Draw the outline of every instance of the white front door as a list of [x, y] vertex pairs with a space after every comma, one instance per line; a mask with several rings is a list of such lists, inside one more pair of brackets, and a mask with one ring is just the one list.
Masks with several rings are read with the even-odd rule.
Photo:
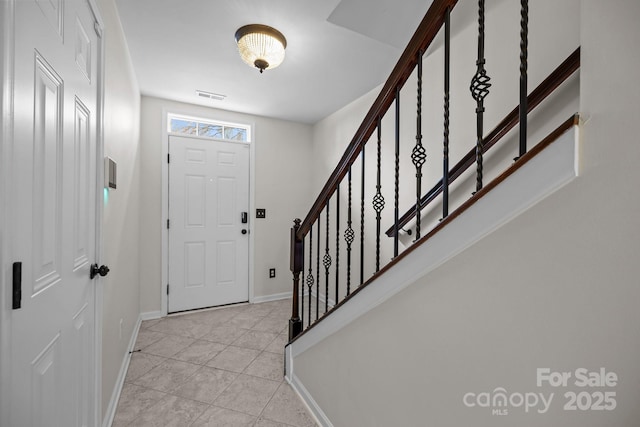
[[96, 379], [95, 352], [95, 285], [89, 278], [90, 266], [96, 255], [96, 218], [98, 99], [100, 84], [98, 80], [100, 42], [95, 17], [87, 0], [16, 0], [15, 5], [15, 21], [13, 39], [15, 50], [15, 67], [12, 159], [9, 230], [11, 262], [22, 262], [21, 308], [11, 309], [10, 372], [3, 372], [2, 381], [11, 381], [10, 394], [0, 397], [11, 401], [9, 426], [90, 426], [96, 423], [95, 385]]
[[168, 311], [173, 312], [233, 303], [248, 301], [249, 239], [249, 145], [191, 137], [169, 136], [170, 161], [169, 166], [169, 278]]

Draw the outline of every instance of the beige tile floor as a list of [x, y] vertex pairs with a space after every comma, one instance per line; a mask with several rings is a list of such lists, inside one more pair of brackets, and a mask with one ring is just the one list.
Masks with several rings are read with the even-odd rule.
[[131, 426], [191, 426], [196, 427], [215, 426], [296, 427], [317, 426], [303, 404], [283, 378], [283, 359], [291, 301], [284, 300], [258, 304], [240, 305], [192, 313], [142, 322], [112, 427]]

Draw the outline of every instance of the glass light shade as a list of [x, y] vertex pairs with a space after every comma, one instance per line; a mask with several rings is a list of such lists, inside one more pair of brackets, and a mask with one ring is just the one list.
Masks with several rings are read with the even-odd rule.
[[283, 62], [285, 56], [286, 40], [282, 33], [271, 27], [265, 25], [255, 24], [244, 26], [237, 30], [235, 37], [238, 47], [239, 54], [244, 62], [251, 66], [257, 67], [261, 73], [266, 69], [270, 69], [275, 68]]

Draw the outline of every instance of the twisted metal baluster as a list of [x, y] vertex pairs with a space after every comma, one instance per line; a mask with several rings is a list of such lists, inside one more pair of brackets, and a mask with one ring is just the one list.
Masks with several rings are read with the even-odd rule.
[[412, 162], [416, 169], [416, 240], [420, 240], [421, 230], [421, 195], [422, 173], [422, 167], [425, 162], [427, 156], [426, 151], [422, 144], [422, 85], [423, 53], [422, 49], [418, 54], [417, 71], [417, 110], [416, 133], [416, 144], [413, 149], [411, 155]]
[[312, 259], [313, 241], [313, 225], [312, 223], [309, 233], [309, 265], [308, 274], [306, 280], [306, 284], [308, 288], [308, 327], [310, 326], [311, 322], [312, 298], [312, 289], [314, 282]]
[[477, 132], [476, 155], [477, 166], [476, 187], [476, 192], [483, 188], [483, 125], [484, 99], [489, 93], [490, 83], [490, 78], [487, 74], [485, 68], [484, 48], [485, 26], [484, 22], [485, 4], [485, 0], [479, 0], [479, 15], [478, 20], [479, 24], [478, 47], [477, 70], [471, 81], [470, 90], [473, 98], [477, 104], [476, 112], [477, 118]]
[[344, 233], [345, 241], [347, 245], [347, 297], [350, 293], [351, 277], [351, 246], [354, 240], [355, 233], [352, 227], [352, 178], [351, 165], [348, 171], [348, 209], [347, 228]]
[[304, 296], [305, 284], [306, 280], [304, 266], [304, 247], [305, 237], [302, 240], [302, 265], [300, 283], [300, 290], [299, 294], [300, 306], [300, 325], [301, 333], [304, 329]]
[[442, 182], [443, 188], [443, 219], [448, 216], [449, 206], [449, 130], [450, 100], [450, 15], [451, 9], [448, 7], [445, 13], [445, 54], [444, 87], [444, 128], [443, 151], [443, 178]]
[[335, 269], [335, 304], [337, 304], [339, 300], [339, 268], [340, 230], [339, 226], [340, 222], [340, 185], [338, 185], [336, 191], [336, 246]]
[[319, 317], [319, 306], [320, 278], [321, 278], [320, 271], [320, 258], [321, 236], [321, 219], [319, 214], [317, 219], [318, 229], [317, 236], [316, 263], [317, 280], [316, 281], [316, 322]]
[[325, 314], [328, 310], [329, 280], [329, 269], [332, 263], [332, 259], [329, 253], [329, 232], [330, 222], [329, 218], [330, 210], [330, 200], [327, 200], [326, 211], [326, 233], [325, 254], [323, 258], [323, 265], [325, 269]]
[[519, 122], [520, 126], [519, 133], [519, 157], [521, 157], [527, 152], [527, 112], [528, 108], [527, 95], [527, 90], [528, 46], [528, 0], [521, 0], [521, 9], [520, 56], [520, 91]]
[[373, 207], [376, 213], [376, 272], [380, 271], [380, 233], [381, 213], [384, 208], [385, 203], [384, 198], [381, 193], [381, 118], [378, 116], [377, 131], [377, 176], [376, 193], [373, 199]]
[[400, 157], [400, 90], [397, 86], [395, 96], [395, 175], [394, 198], [394, 257], [398, 257], [399, 248], [398, 239], [399, 205], [399, 179]]
[[364, 282], [364, 239], [365, 203], [365, 149], [364, 145], [361, 154], [361, 160], [362, 164], [361, 171], [361, 198], [360, 221], [360, 287]]

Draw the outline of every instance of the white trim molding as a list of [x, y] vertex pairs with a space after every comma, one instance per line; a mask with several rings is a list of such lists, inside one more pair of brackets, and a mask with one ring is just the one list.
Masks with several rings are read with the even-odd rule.
[[316, 423], [324, 427], [334, 427], [328, 417], [317, 403], [309, 392], [299, 379], [294, 374], [291, 379], [287, 377], [285, 378], [292, 388], [298, 395], [301, 400], [308, 410], [308, 411], [315, 419]]
[[148, 320], [143, 318], [142, 313], [138, 319], [135, 326], [128, 345], [127, 350], [124, 356], [118, 376], [104, 417], [102, 425], [104, 427], [109, 427], [112, 425], [116, 412], [118, 403], [122, 390], [130, 362], [132, 353], [135, 347], [142, 320]]
[[11, 214], [9, 200], [12, 148], [13, 135], [14, 59], [15, 15], [15, 0], [8, 0], [0, 3], [0, 69], [2, 73], [0, 91], [0, 378], [4, 378], [0, 383], [0, 425], [11, 425], [11, 399], [8, 398], [11, 392], [11, 381], [5, 379], [10, 378], [11, 366], [11, 314], [9, 298], [11, 294], [9, 287], [11, 274], [10, 243], [7, 232], [10, 228], [9, 218]]
[[251, 303], [254, 304], [273, 301], [281, 300], [285, 299], [289, 299], [292, 297], [292, 293], [293, 292], [290, 291], [286, 292], [275, 294], [254, 297]]
[[154, 311], [150, 312], [146, 312], [140, 313], [140, 320], [142, 321], [153, 320], [158, 319], [163, 317], [163, 315], [161, 311]]

